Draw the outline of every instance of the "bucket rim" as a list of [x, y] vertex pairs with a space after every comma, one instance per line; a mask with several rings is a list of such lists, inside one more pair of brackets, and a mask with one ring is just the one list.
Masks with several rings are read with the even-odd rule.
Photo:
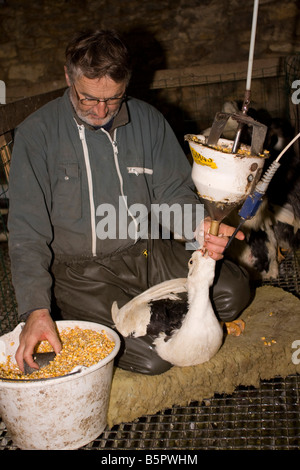
[[[246, 152], [238, 155], [238, 154], [231, 153], [225, 150], [225, 148], [230, 149], [234, 143], [234, 141], [223, 137], [219, 138], [217, 146], [221, 147], [224, 146], [224, 150], [215, 147], [207, 144], [207, 136], [200, 134], [186, 134], [184, 137], [188, 143], [190, 147], [201, 148], [205, 148], [210, 150], [214, 155], [223, 156], [231, 156], [235, 157], [237, 156], [241, 159], [265, 160], [269, 158], [269, 152], [264, 149], [260, 155], [251, 154], [251, 146], [244, 143], [240, 143], [240, 148]], [[197, 137], [197, 141], [193, 139]]]
[[[20, 387], [37, 387], [43, 384], [49, 385], [64, 382], [85, 376], [103, 367], [112, 362], [116, 355], [118, 354], [121, 344], [120, 338], [117, 332], [108, 326], [95, 322], [76, 320], [59, 320], [55, 322], [59, 331], [65, 328], [74, 327], [78, 326], [84, 329], [89, 329], [97, 331], [102, 331], [104, 330], [108, 337], [114, 341], [115, 345], [113, 349], [106, 357], [90, 367], [86, 367], [75, 373], [69, 373], [63, 376], [34, 379], [10, 379], [0, 378], [0, 388], [11, 387], [15, 388]], [[4, 334], [0, 339], [0, 340], [6, 336]], [[20, 327], [19, 323], [16, 328], [16, 329]]]

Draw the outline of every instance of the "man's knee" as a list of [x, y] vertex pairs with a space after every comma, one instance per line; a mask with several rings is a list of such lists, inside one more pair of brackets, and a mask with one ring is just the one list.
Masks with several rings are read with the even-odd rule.
[[243, 268], [228, 260], [224, 260], [219, 264], [217, 264], [215, 280], [212, 291], [212, 300], [218, 317], [223, 321], [232, 321], [237, 318], [250, 302], [251, 294], [249, 278], [247, 271]]
[[158, 375], [164, 373], [172, 367], [172, 364], [162, 359], [157, 353], [153, 344], [153, 338], [149, 335], [137, 338], [129, 337], [131, 338], [125, 338], [122, 348], [120, 356], [116, 361], [117, 366], [123, 369], [134, 372], [149, 375]]

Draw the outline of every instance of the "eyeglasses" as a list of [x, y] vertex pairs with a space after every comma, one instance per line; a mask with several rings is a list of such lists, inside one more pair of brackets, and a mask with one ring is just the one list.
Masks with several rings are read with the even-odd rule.
[[126, 92], [120, 97], [102, 98], [104, 99], [96, 98], [80, 98], [80, 97], [74, 84], [73, 85], [74, 89], [78, 100], [85, 106], [93, 107], [94, 106], [98, 105], [100, 102], [108, 105], [114, 105], [121, 104], [121, 102], [125, 100], [126, 96]]

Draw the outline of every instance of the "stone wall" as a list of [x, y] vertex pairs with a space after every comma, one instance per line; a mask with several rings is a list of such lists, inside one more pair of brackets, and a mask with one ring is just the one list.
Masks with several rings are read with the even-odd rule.
[[[252, 17], [253, 1], [247, 0], [117, 0], [0, 0], [0, 79], [6, 83], [6, 102], [47, 91], [64, 86], [63, 66], [65, 45], [75, 31], [91, 27], [114, 28], [121, 30], [126, 36], [136, 58], [136, 75], [143, 80], [150, 80], [153, 72], [160, 69], [179, 69], [187, 67], [232, 62], [247, 61], [249, 48]], [[300, 51], [299, 26], [299, 18], [300, 8], [298, 0], [260, 0], [255, 52], [255, 58], [261, 59], [289, 55]]]

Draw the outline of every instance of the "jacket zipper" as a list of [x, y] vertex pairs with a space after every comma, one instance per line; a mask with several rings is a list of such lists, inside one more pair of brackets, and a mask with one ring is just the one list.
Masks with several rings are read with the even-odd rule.
[[116, 135], [117, 129], [115, 129], [113, 135], [113, 140], [110, 135], [106, 130], [102, 128], [102, 130], [108, 137], [112, 145], [114, 157], [114, 161], [119, 181], [120, 185], [120, 192], [124, 203], [128, 214], [131, 218], [133, 221], [135, 228], [135, 242], [137, 242], [138, 238], [138, 223], [128, 207], [127, 200], [127, 199], [124, 193], [123, 186], [123, 178], [120, 170], [118, 158], [118, 148], [116, 139]]
[[85, 133], [85, 129], [83, 125], [77, 124], [79, 132], [79, 136], [82, 144], [83, 152], [87, 175], [88, 187], [90, 207], [91, 232], [92, 242], [92, 255], [96, 257], [96, 230], [95, 211], [95, 207], [93, 191], [93, 184], [92, 175], [89, 157], [88, 149], [86, 141]]

